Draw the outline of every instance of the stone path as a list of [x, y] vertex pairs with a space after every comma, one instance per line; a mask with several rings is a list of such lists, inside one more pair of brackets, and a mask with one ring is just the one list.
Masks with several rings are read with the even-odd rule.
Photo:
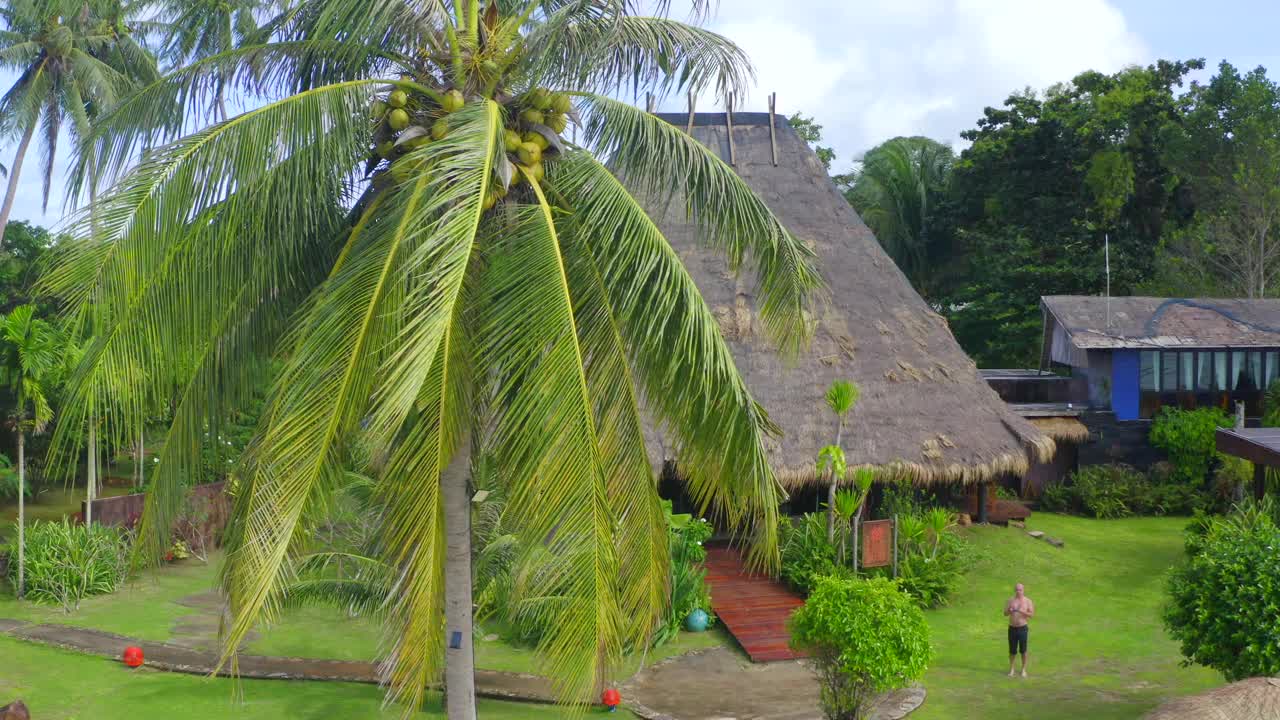
[[[637, 714], [649, 720], [820, 720], [823, 716], [818, 705], [819, 690], [815, 675], [803, 659], [755, 665], [729, 648], [714, 648], [677, 657], [644, 670], [622, 687], [623, 698]], [[899, 720], [920, 706], [926, 695], [924, 687], [915, 686], [881, 696], [869, 720]]]
[[[211, 675], [218, 666], [218, 653], [167, 643], [140, 641], [102, 631], [55, 624], [35, 624], [0, 618], [0, 633], [18, 639], [119, 660], [125, 647], [135, 645], [143, 649], [146, 667], [162, 670], [199, 675]], [[378, 684], [377, 665], [369, 662], [327, 660], [250, 655], [239, 655], [235, 674], [243, 678], [293, 680], [342, 681]], [[550, 703], [555, 699], [549, 681], [535, 675], [476, 670], [477, 694], [490, 698]], [[217, 672], [222, 676], [232, 676], [231, 668], [225, 667]]]

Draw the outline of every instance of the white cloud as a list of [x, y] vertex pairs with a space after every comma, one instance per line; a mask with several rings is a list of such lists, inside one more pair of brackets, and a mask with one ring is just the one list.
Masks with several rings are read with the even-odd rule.
[[1151, 61], [1145, 43], [1130, 29], [1122, 13], [1108, 0], [913, 0], [848, 0], [843, 2], [755, 0], [722, 0], [712, 26], [742, 46], [757, 69], [758, 85], [742, 110], [763, 109], [769, 92], [777, 92], [779, 112], [812, 114], [823, 125], [827, 143], [838, 151], [837, 168], [843, 169], [859, 154], [891, 136], [920, 134], [959, 144], [959, 131], [973, 127], [985, 106], [999, 106], [1010, 93], [1028, 86], [1039, 90], [1089, 69], [1113, 72], [1127, 65]]

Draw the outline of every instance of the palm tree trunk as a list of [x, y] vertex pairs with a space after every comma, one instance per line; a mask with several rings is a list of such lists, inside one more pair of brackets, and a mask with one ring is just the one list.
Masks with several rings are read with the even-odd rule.
[[84, 520], [85, 526], [90, 526], [92, 522], [92, 510], [97, 488], [97, 453], [96, 418], [91, 417], [88, 431], [87, 454], [86, 460], [87, 464], [87, 482], [86, 495], [87, 499]]
[[471, 551], [471, 528], [469, 480], [469, 453], [460, 448], [453, 460], [441, 477], [441, 488], [446, 530], [445, 590], [446, 650], [445, 675], [445, 707], [448, 720], [477, 720], [474, 681], [473, 614]]
[[20, 173], [24, 158], [33, 136], [36, 124], [33, 120], [26, 130], [18, 146], [13, 164], [10, 169], [7, 189], [3, 204], [0, 208], [0, 249], [3, 249], [3, 238], [16, 196]]
[[[828, 490], [827, 504], [828, 502], [827, 521], [828, 541], [834, 544], [835, 538], [835, 499], [839, 478], [837, 478], [833, 466], [831, 474], [831, 480]], [[841, 419], [838, 426], [835, 442], [836, 448], [841, 446], [843, 426], [843, 419]]]
[[18, 547], [17, 553], [18, 575], [16, 593], [18, 599], [23, 599], [25, 588], [25, 451], [25, 432], [19, 430], [17, 450], [18, 462]]
[[145, 486], [145, 456], [144, 433], [140, 428], [138, 436], [138, 449], [137, 472], [137, 489], [140, 490]]

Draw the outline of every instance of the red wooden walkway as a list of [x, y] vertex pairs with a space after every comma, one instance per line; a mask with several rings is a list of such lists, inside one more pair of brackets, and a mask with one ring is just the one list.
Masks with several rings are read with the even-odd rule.
[[723, 547], [710, 547], [707, 551], [706, 568], [714, 612], [747, 653], [752, 662], [764, 662], [793, 659], [804, 656], [790, 649], [787, 621], [791, 613], [804, 603], [803, 599], [779, 581], [764, 575], [745, 572], [739, 550]]

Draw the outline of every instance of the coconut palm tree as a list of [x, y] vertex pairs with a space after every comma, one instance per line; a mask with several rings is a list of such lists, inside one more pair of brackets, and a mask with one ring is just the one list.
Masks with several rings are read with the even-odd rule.
[[955, 156], [950, 146], [922, 137], [898, 137], [888, 141], [867, 152], [860, 170], [855, 173], [847, 197], [895, 262], [918, 290], [927, 295], [931, 269], [936, 271], [938, 243], [947, 240], [936, 236], [931, 224], [937, 204], [947, 185]]
[[18, 568], [17, 597], [22, 598], [25, 587], [25, 437], [28, 432], [42, 433], [54, 414], [46, 396], [61, 366], [60, 347], [60, 335], [52, 325], [34, 316], [34, 307], [28, 304], [16, 307], [6, 316], [0, 318], [0, 341], [4, 360], [0, 367], [5, 384], [14, 395], [15, 404], [12, 410], [12, 425], [17, 432], [18, 480]]
[[[77, 238], [43, 281], [74, 317], [93, 316], [96, 333], [70, 383], [64, 419], [70, 428], [87, 416], [106, 377], [128, 397], [164, 396], [176, 377], [181, 390], [140, 532], [154, 551], [176, 511], [180, 478], [197, 460], [199, 428], [246, 397], [255, 365], [272, 356], [283, 359], [255, 440], [237, 468], [236, 505], [222, 580], [232, 612], [226, 648], [279, 608], [316, 508], [341, 471], [340, 453], [357, 429], [376, 448], [382, 527], [378, 553], [398, 578], [388, 626], [388, 695], [416, 707], [443, 665], [449, 717], [474, 719], [468, 461], [477, 442], [493, 452], [521, 545], [551, 559], [524, 590], [564, 598], [546, 608], [548, 624], [540, 649], [562, 699], [584, 704], [606, 680], [624, 645], [643, 640], [662, 618], [669, 548], [639, 408], [667, 430], [693, 498], [741, 532], [757, 565], [776, 568], [777, 484], [767, 461], [763, 437], [776, 430], [745, 387], [713, 316], [674, 250], [643, 208], [678, 191], [708, 244], [724, 251], [730, 266], [755, 268], [761, 323], [781, 350], [794, 353], [806, 342], [808, 296], [820, 284], [807, 251], [720, 157], [672, 125], [614, 98], [624, 90], [740, 92], [751, 75], [745, 56], [726, 38], [665, 15], [639, 15], [631, 0], [309, 0], [261, 43], [229, 50], [173, 72], [119, 105], [97, 126], [92, 143], [115, 186], [71, 225]], [[221, 83], [249, 95], [253, 109], [208, 126], [191, 129], [188, 116]], [[104, 433], [128, 441], [141, 421], [140, 403], [103, 403]], [[68, 458], [78, 440], [55, 432], [55, 457]], [[564, 135], [577, 122], [576, 143]]]
[[18, 143], [0, 213], [0, 239], [4, 232], [15, 200], [24, 159], [39, 127], [43, 154], [43, 205], [47, 208], [54, 165], [61, 130], [66, 129], [74, 142], [88, 135], [92, 114], [111, 104], [131, 86], [132, 78], [150, 66], [148, 58], [129, 37], [117, 0], [13, 0], [0, 7], [0, 66], [18, 72], [16, 82], [0, 97], [0, 137], [18, 137]]

